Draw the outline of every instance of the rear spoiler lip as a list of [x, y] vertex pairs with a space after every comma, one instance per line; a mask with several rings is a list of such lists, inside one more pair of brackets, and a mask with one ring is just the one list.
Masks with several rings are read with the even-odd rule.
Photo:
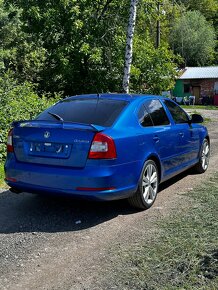
[[12, 124], [12, 127], [23, 127], [48, 128], [54, 127], [72, 130], [75, 129], [80, 130], [84, 130], [98, 132], [104, 131], [106, 127], [101, 126], [93, 124], [88, 124], [72, 122], [68, 122], [64, 121], [65, 122], [60, 121], [56, 122], [57, 121], [53, 121], [35, 120], [22, 120], [18, 121], [14, 121]]

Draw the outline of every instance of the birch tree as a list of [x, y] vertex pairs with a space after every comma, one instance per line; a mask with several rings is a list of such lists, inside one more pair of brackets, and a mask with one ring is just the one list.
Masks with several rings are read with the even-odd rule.
[[125, 56], [124, 74], [123, 77], [123, 90], [125, 93], [129, 93], [130, 72], [131, 68], [132, 61], [133, 47], [133, 42], [134, 32], [136, 20], [137, 8], [138, 0], [131, 0], [130, 11], [128, 26], [127, 33], [126, 47]]

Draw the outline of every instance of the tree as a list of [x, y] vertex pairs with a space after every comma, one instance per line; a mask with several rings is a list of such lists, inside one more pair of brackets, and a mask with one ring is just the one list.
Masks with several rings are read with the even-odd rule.
[[[66, 94], [74, 94], [109, 91], [116, 91], [120, 89], [123, 69], [123, 56], [125, 48], [125, 30], [128, 14], [128, 4], [126, 0], [99, 0], [94, 2], [90, 0], [38, 1], [8, 0], [22, 10], [22, 20], [23, 24], [22, 29], [26, 36], [25, 42], [28, 48], [33, 42], [42, 54], [41, 61], [42, 69], [37, 72], [39, 89], [49, 91], [62, 91]], [[23, 61], [22, 73], [27, 71], [27, 64]], [[34, 62], [32, 68], [34, 73]], [[29, 76], [33, 73], [29, 72]]]
[[[195, 10], [199, 11], [205, 16], [206, 20], [210, 22], [213, 26], [215, 30], [216, 35], [216, 39], [218, 39], [218, 16], [217, 18], [218, 12], [218, 1], [216, 0], [180, 0], [185, 6], [187, 10], [193, 11]], [[218, 41], [217, 41], [215, 50], [216, 52], [215, 58], [213, 62], [215, 64], [217, 64], [218, 62]]]
[[172, 89], [175, 83], [176, 69], [177, 67], [176, 62], [178, 60], [173, 53], [173, 51], [169, 49], [166, 43], [161, 45], [158, 49], [155, 48], [155, 44], [151, 41], [149, 34], [144, 35], [145, 40], [137, 35], [135, 36], [134, 49], [134, 53], [132, 69], [132, 90], [144, 93], [160, 94], [164, 91]]
[[42, 69], [45, 56], [45, 49], [42, 47], [40, 38], [36, 39], [32, 39], [31, 35], [27, 34], [24, 28], [24, 24], [22, 20], [22, 8], [17, 7], [14, 5], [10, 5], [4, 1], [0, 1], [0, 72], [3, 74], [9, 70], [13, 71], [15, 76], [21, 81], [25, 81], [38, 82], [40, 78], [40, 73]]
[[191, 11], [196, 11], [196, 10], [200, 12], [204, 15], [206, 19], [211, 19], [217, 17], [218, 8], [218, 4], [217, 0], [180, 0], [180, 2], [184, 4], [187, 9]]
[[[13, 34], [10, 42], [2, 41], [2, 49], [5, 54], [7, 48], [9, 52], [3, 62], [7, 64], [3, 70], [11, 69], [15, 76], [20, 82], [29, 81], [37, 85], [38, 92], [61, 92], [65, 95], [113, 91], [120, 91], [123, 77], [125, 48], [127, 39], [126, 30], [129, 17], [129, 0], [63, 0], [57, 1], [49, 0], [45, 1], [5, 0], [4, 8], [8, 10], [13, 9], [19, 12], [14, 20], [18, 21], [17, 32]], [[171, 77], [174, 58], [166, 43], [168, 35], [168, 18], [163, 14], [157, 15], [157, 5], [156, 0], [140, 0], [137, 6], [137, 22], [133, 31], [135, 36], [134, 47], [133, 60], [131, 70], [131, 79], [126, 84], [136, 91], [157, 92], [164, 90], [172, 86]], [[157, 17], [161, 22], [161, 48], [156, 51], [153, 45], [156, 40], [156, 28]], [[158, 63], [165, 67], [159, 79], [157, 75], [159, 70]], [[164, 46], [163, 64], [161, 52]], [[152, 72], [154, 80], [160, 82], [155, 84], [152, 80]], [[167, 80], [167, 76], [170, 76], [170, 86]], [[11, 25], [12, 31], [17, 26]], [[127, 59], [132, 61], [132, 54]], [[140, 71], [140, 77], [135, 73]], [[128, 69], [126, 74], [129, 78]], [[160, 6], [165, 10], [165, 6]]]
[[13, 63], [13, 61], [15, 58], [16, 52], [15, 45], [13, 45], [17, 42], [17, 38], [21, 31], [19, 17], [20, 11], [15, 9], [14, 7], [6, 7], [4, 3], [4, 1], [0, 0], [0, 70], [1, 72], [8, 69], [9, 63]]
[[176, 22], [171, 32], [170, 42], [175, 52], [181, 55], [184, 59], [186, 65], [191, 66], [198, 66], [207, 65], [211, 64], [214, 56], [215, 40], [215, 34], [214, 29], [212, 25], [206, 21], [205, 17], [198, 11], [188, 11], [181, 16]]
[[124, 68], [123, 85], [123, 90], [125, 93], [129, 93], [129, 89], [130, 73], [132, 61], [133, 47], [133, 42], [134, 32], [136, 20], [136, 16], [138, 0], [131, 0], [130, 8], [130, 12], [128, 25], [127, 34], [126, 48], [125, 55], [125, 64]]

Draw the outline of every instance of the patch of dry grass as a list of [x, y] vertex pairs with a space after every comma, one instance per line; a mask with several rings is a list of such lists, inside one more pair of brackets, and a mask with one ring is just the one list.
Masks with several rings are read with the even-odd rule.
[[125, 249], [118, 252], [119, 257], [119, 261], [113, 269], [114, 276], [112, 280], [116, 281], [113, 289], [135, 289], [154, 290], [159, 289], [166, 290], [181, 289], [212, 290], [218, 289], [218, 210], [218, 174], [216, 174], [208, 183], [186, 194], [186, 198], [190, 199], [190, 207], [184, 211], [181, 207], [178, 212], [162, 220], [158, 225], [159, 231], [154, 235], [152, 240], [145, 239], [145, 243], [135, 243], [133, 248]]

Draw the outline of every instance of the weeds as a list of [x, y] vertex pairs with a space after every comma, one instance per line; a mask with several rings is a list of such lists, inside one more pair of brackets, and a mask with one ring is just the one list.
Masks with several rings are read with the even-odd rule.
[[118, 272], [116, 276], [117, 289], [142, 289], [147, 290], [160, 289], [164, 290], [183, 289], [204, 289], [213, 290], [218, 289], [218, 244], [217, 240], [218, 234], [217, 212], [218, 204], [218, 174], [206, 184], [195, 190], [189, 192], [185, 195], [190, 201], [190, 206], [185, 209], [181, 209], [175, 214], [170, 217], [163, 220], [157, 225], [160, 230], [159, 233], [154, 235], [152, 240], [148, 240], [143, 244], [135, 244], [133, 248], [120, 252], [119, 256], [120, 264], [116, 266]]
[[6, 187], [6, 185], [4, 181], [4, 163], [2, 162], [0, 162], [0, 188], [2, 188]]

